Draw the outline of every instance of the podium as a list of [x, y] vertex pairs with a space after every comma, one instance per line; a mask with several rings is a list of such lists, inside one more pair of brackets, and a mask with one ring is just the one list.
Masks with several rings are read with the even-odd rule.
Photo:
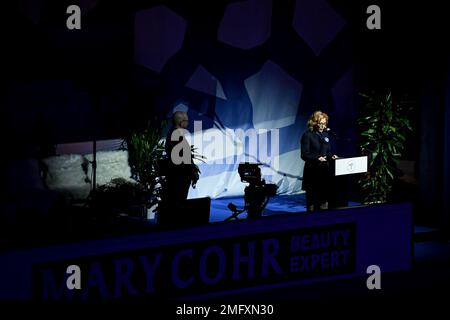
[[329, 204], [329, 208], [347, 207], [348, 205], [349, 192], [348, 179], [349, 176], [367, 172], [368, 164], [368, 160], [367, 156], [359, 156], [361, 157], [339, 158], [330, 162], [330, 175]]
[[337, 176], [347, 175], [367, 172], [367, 156], [360, 156], [362, 157], [343, 158], [339, 158], [335, 160], [334, 169], [334, 175]]

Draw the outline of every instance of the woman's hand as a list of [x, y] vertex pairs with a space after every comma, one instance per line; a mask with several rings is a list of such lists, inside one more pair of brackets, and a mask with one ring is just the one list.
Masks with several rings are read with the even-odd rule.
[[332, 158], [334, 160], [338, 158], [338, 156], [337, 155], [333, 155]]
[[326, 160], [327, 159], [323, 156], [322, 156], [317, 159], [321, 162], [325, 162]]

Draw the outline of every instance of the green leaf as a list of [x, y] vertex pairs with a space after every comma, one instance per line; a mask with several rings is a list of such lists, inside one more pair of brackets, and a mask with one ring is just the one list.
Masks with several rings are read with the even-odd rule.
[[360, 127], [360, 140], [359, 145], [362, 152], [370, 154], [368, 173], [358, 182], [365, 196], [365, 200], [374, 202], [386, 200], [392, 191], [392, 184], [395, 177], [396, 167], [395, 160], [400, 158], [407, 137], [407, 133], [413, 130], [408, 117], [412, 108], [412, 103], [402, 98], [398, 98], [390, 91], [383, 92], [373, 92], [369, 94], [361, 93], [360, 95], [364, 98], [361, 115], [357, 120]]

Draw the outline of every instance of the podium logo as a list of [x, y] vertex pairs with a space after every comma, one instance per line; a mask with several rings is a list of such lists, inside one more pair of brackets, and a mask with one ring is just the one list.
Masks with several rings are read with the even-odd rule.
[[347, 168], [348, 172], [353, 172], [355, 167], [355, 164], [353, 162], [349, 162], [347, 165]]

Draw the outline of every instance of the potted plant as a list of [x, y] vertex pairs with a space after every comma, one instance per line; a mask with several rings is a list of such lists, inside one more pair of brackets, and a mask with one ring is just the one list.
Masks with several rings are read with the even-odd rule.
[[161, 121], [155, 118], [144, 123], [144, 125], [135, 129], [123, 140], [121, 149], [128, 150], [128, 160], [131, 170], [131, 176], [132, 180], [118, 179], [114, 179], [107, 184], [99, 187], [93, 192], [91, 192], [89, 199], [89, 206], [94, 210], [96, 218], [105, 221], [113, 221], [122, 214], [130, 216], [137, 216], [142, 219], [147, 219], [147, 210], [159, 202], [163, 196], [164, 180], [160, 172], [160, 160], [163, 159], [164, 147], [163, 131], [166, 125], [167, 121]]
[[404, 98], [394, 97], [391, 92], [375, 92], [371, 94], [360, 94], [364, 99], [364, 103], [361, 114], [357, 121], [360, 131], [360, 137], [359, 146], [362, 153], [368, 156], [368, 169], [367, 173], [363, 175], [359, 182], [363, 195], [363, 202], [367, 204], [376, 203], [382, 203], [388, 201], [394, 182], [398, 175], [397, 161], [399, 160], [404, 150], [408, 132], [412, 130], [409, 118], [410, 112], [412, 109], [412, 103]]
[[121, 178], [111, 179], [109, 183], [98, 187], [95, 192], [91, 197], [93, 202], [92, 204], [96, 210], [96, 217], [103, 221], [107, 221], [111, 222], [118, 218], [120, 215], [125, 214], [129, 216], [134, 216], [143, 219], [146, 214], [143, 209], [144, 205], [147, 200], [147, 194], [145, 189], [140, 184]]
[[[124, 141], [122, 145], [124, 149], [128, 150], [128, 161], [131, 169], [132, 177], [137, 182], [135, 183], [128, 181], [113, 181], [96, 192], [96, 198], [97, 207], [106, 208], [108, 213], [113, 212], [113, 217], [118, 209], [125, 211], [131, 207], [143, 206], [147, 209], [156, 207], [156, 213], [159, 209], [157, 205], [166, 200], [166, 182], [165, 178], [168, 158], [165, 154], [165, 141], [163, 132], [167, 125], [167, 120], [161, 121], [156, 117], [146, 122], [143, 126], [132, 131]], [[198, 154], [195, 147], [191, 145], [191, 153], [194, 160], [199, 160], [203, 161], [204, 157]], [[200, 171], [197, 165], [193, 163], [193, 175], [198, 179]], [[99, 201], [103, 199], [110, 199], [107, 201]]]
[[147, 122], [145, 126], [132, 132], [126, 140], [127, 148], [129, 152], [129, 163], [131, 168], [132, 176], [142, 187], [145, 191], [147, 195], [147, 206], [151, 208], [160, 201], [163, 194], [164, 180], [161, 176], [161, 167], [164, 156], [164, 146], [165, 142], [163, 138], [163, 131], [167, 124], [167, 120], [160, 120], [153, 118]]

